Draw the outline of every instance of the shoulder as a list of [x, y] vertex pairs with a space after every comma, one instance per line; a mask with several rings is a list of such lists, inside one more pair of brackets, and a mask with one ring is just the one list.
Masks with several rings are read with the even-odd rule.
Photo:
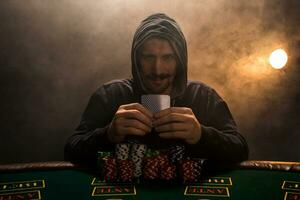
[[195, 91], [199, 92], [216, 93], [215, 89], [214, 89], [210, 86], [205, 83], [201, 82], [202, 81], [197, 81], [189, 80], [187, 84], [187, 91], [191, 91], [195, 92]]
[[130, 79], [120, 79], [118, 80], [113, 80], [108, 82], [101, 85], [92, 96], [92, 98], [96, 99], [105, 103], [106, 104], [111, 104], [118, 107], [120, 105], [130, 103], [134, 101], [136, 101], [135, 94], [133, 88], [133, 81]]
[[219, 94], [218, 94], [216, 90], [207, 84], [200, 81], [189, 80], [187, 86], [186, 93], [190, 94], [194, 96], [196, 96], [210, 100], [223, 101], [223, 100]]
[[132, 80], [128, 79], [115, 79], [117, 80], [113, 80], [103, 84], [103, 87], [107, 89], [132, 89]]
[[107, 82], [103, 84], [97, 89], [95, 93], [97, 94], [110, 93], [123, 92], [127, 91], [128, 92], [132, 92], [133, 89], [132, 84], [132, 80], [128, 79], [118, 79], [114, 80]]

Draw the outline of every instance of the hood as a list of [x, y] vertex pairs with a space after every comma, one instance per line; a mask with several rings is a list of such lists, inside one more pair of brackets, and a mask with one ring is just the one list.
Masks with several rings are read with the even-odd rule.
[[142, 46], [146, 40], [152, 37], [160, 37], [168, 40], [176, 55], [177, 61], [177, 69], [176, 76], [174, 80], [173, 87], [171, 93], [171, 99], [182, 95], [186, 89], [187, 83], [187, 47], [185, 38], [179, 26], [174, 19], [171, 18], [164, 14], [159, 13], [151, 15], [142, 21], [138, 27], [136, 31], [133, 39], [131, 55], [132, 67], [132, 73], [134, 84], [136, 88], [140, 94], [146, 94], [146, 90], [141, 80], [140, 72], [140, 68], [137, 56], [139, 50]]

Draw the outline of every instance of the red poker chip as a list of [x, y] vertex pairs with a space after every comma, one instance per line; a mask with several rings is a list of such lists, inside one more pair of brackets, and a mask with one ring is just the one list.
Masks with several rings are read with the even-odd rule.
[[158, 178], [159, 176], [159, 168], [158, 170], [159, 163], [157, 159], [155, 158], [146, 158], [144, 161], [145, 165], [144, 163], [143, 176], [146, 179], [153, 180]]
[[132, 161], [130, 160], [118, 160], [118, 168], [119, 176], [119, 180], [123, 182], [129, 182], [133, 180], [134, 176], [134, 166]]
[[172, 165], [166, 165], [162, 168], [161, 173], [161, 179], [166, 180], [170, 180], [175, 179], [176, 175], [176, 166]]
[[102, 171], [102, 177], [103, 177], [105, 181], [115, 181], [117, 178], [117, 168], [116, 159], [112, 157], [111, 157], [104, 159], [104, 163]]
[[201, 171], [197, 162], [193, 160], [182, 160], [180, 163], [180, 170], [182, 178], [185, 183], [190, 182], [196, 182], [199, 177], [201, 173], [200, 173]]

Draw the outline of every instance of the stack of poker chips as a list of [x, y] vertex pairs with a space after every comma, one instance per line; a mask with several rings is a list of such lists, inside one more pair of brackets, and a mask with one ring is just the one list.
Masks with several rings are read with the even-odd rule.
[[159, 163], [157, 159], [156, 159], [159, 154], [157, 151], [153, 151], [150, 149], [147, 150], [144, 160], [143, 173], [144, 180], [145, 179], [151, 180], [158, 179], [159, 177]]
[[169, 160], [168, 156], [165, 154], [161, 154], [157, 151], [154, 151], [148, 150], [145, 157], [144, 162], [144, 166], [143, 175], [144, 179], [149, 180], [161, 179], [162, 180], [172, 180], [176, 178], [176, 166], [172, 164]]
[[117, 161], [118, 165], [119, 179], [121, 182], [129, 182], [133, 180], [134, 176], [134, 166], [133, 162], [129, 158], [130, 149], [131, 145], [129, 144], [117, 144], [115, 150]]
[[142, 168], [143, 158], [147, 148], [146, 145], [142, 144], [132, 143], [134, 144], [128, 143], [124, 143], [120, 144], [117, 144], [115, 148], [115, 156], [113, 157], [111, 152], [98, 152], [98, 167], [101, 171], [101, 175], [105, 181], [111, 181], [130, 182], [134, 180], [139, 178], [142, 174]]
[[202, 169], [201, 164], [202, 161], [201, 160], [186, 158], [188, 159], [181, 160], [180, 163], [180, 172], [183, 183], [186, 184], [193, 183], [199, 181]]
[[178, 145], [173, 147], [172, 147], [168, 150], [168, 154], [170, 161], [177, 164], [178, 170], [179, 175], [183, 183], [191, 183], [196, 182], [200, 179], [201, 173], [202, 168], [201, 168], [203, 160], [199, 159], [186, 158], [185, 155], [185, 147], [183, 146]]
[[184, 158], [185, 151], [185, 147], [182, 145], [178, 145], [174, 146], [168, 149], [167, 153], [169, 158], [172, 163], [176, 163], [180, 161]]
[[134, 175], [134, 171], [133, 166], [134, 168], [133, 162], [130, 160], [118, 160], [118, 168], [119, 176], [118, 176], [120, 181], [123, 182], [129, 182], [133, 181]]
[[142, 178], [146, 180], [159, 180], [174, 181], [175, 179], [184, 183], [192, 183], [198, 181], [200, 178], [202, 167], [202, 160], [193, 159], [185, 157], [185, 150], [184, 146], [174, 146], [166, 150], [162, 150], [160, 151], [147, 148], [145, 144], [131, 143], [125, 143], [121, 144], [116, 144], [114, 157], [112, 152], [98, 152], [99, 157], [101, 174], [105, 181], [112, 182], [131, 182], [135, 180], [138, 181]]
[[111, 152], [99, 152], [98, 154], [99, 158], [98, 161], [98, 165], [101, 169], [102, 167], [102, 171], [101, 175], [105, 181], [112, 182], [116, 181], [117, 179], [117, 162], [116, 158], [113, 157]]
[[147, 149], [147, 146], [143, 144], [139, 144], [135, 143], [136, 144], [132, 144], [130, 157], [134, 164], [135, 168], [134, 173], [134, 177], [137, 178], [141, 177], [142, 175], [142, 165], [144, 156]]

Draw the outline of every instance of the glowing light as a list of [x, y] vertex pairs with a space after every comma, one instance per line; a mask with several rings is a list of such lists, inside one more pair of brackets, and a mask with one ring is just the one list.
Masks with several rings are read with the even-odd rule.
[[277, 69], [281, 69], [282, 68], [286, 65], [288, 58], [288, 56], [286, 52], [282, 49], [278, 49], [274, 51], [273, 51], [270, 56], [269, 58], [269, 62], [273, 68]]

